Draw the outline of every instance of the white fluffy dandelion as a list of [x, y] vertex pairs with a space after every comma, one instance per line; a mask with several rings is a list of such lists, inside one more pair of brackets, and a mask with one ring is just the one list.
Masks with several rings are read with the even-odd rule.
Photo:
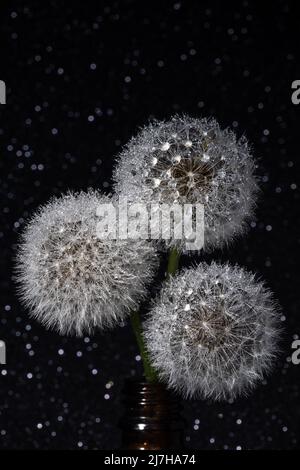
[[124, 318], [129, 311], [136, 308], [139, 302], [145, 296], [147, 286], [152, 279], [157, 263], [157, 256], [154, 248], [148, 241], [112, 240], [101, 240], [96, 235], [96, 226], [97, 222], [96, 211], [100, 204], [112, 202], [110, 198], [95, 192], [71, 194], [53, 200], [39, 210], [29, 223], [24, 232], [17, 256], [17, 280], [21, 298], [30, 310], [31, 315], [47, 327], [56, 329], [61, 334], [74, 333], [78, 335], [91, 332], [95, 327], [111, 327]]
[[234, 398], [238, 395], [245, 393], [263, 378], [274, 362], [278, 345], [278, 328], [279, 314], [271, 293], [262, 282], [258, 282], [254, 275], [236, 266], [202, 263], [196, 268], [186, 269], [183, 273], [169, 280], [163, 288], [145, 324], [145, 338], [151, 359], [161, 378], [170, 387], [180, 392], [186, 397], [211, 398], [217, 400]]
[[[118, 158], [118, 163], [114, 172], [115, 188], [117, 193], [127, 196], [129, 200], [149, 203], [182, 204], [203, 204], [205, 213], [205, 250], [222, 246], [241, 233], [247, 226], [247, 220], [252, 216], [258, 187], [254, 174], [255, 165], [245, 138], [238, 140], [233, 132], [227, 129], [223, 131], [214, 119], [196, 119], [186, 116], [176, 116], [166, 122], [155, 121], [142, 129], [140, 133], [130, 141]], [[168, 245], [175, 245], [185, 252], [185, 241], [171, 240]]]

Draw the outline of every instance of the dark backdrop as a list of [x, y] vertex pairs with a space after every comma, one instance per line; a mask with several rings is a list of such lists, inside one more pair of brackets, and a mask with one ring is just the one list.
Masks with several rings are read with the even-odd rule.
[[233, 404], [210, 404], [195, 401], [185, 402], [186, 436], [187, 446], [200, 449], [271, 448], [293, 449], [299, 446], [299, 368], [290, 362], [292, 340], [299, 335], [299, 243], [298, 220], [299, 194], [299, 108], [291, 103], [291, 82], [300, 78], [298, 69], [299, 15], [296, 2], [211, 2], [183, 1], [149, 2], [133, 1], [81, 2], [14, 0], [1, 5], [0, 78], [7, 83], [7, 104], [0, 106], [1, 171], [0, 230], [1, 258], [0, 338], [7, 342], [7, 365], [0, 368], [0, 447], [45, 449], [116, 448], [120, 443], [118, 424], [121, 412], [120, 393], [125, 376], [141, 373], [137, 349], [130, 328], [126, 326], [105, 334], [83, 339], [64, 338], [45, 330], [30, 319], [16, 298], [12, 274], [14, 246], [25, 219], [51, 196], [72, 189], [99, 188], [105, 191], [110, 190], [113, 159], [134, 132], [152, 116], [165, 119], [177, 111], [199, 116], [213, 116], [224, 126], [232, 126], [239, 135], [246, 134], [258, 159], [262, 191], [256, 220], [247, 236], [222, 253], [214, 252], [211, 257], [237, 262], [263, 275], [281, 303], [285, 332], [281, 357], [273, 375], [247, 399], [239, 399]]

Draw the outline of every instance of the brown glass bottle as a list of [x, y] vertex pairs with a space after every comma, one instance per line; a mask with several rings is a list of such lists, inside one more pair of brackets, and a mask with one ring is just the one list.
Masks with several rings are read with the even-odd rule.
[[161, 384], [157, 383], [149, 383], [141, 381], [127, 380], [124, 387], [123, 394], [124, 414], [120, 424], [122, 429], [122, 449], [148, 450], [183, 449], [183, 423], [180, 412], [181, 406], [179, 400]]

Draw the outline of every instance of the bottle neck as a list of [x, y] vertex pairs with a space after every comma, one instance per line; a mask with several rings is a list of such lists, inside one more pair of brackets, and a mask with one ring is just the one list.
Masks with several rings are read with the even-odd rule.
[[127, 449], [154, 450], [183, 448], [183, 425], [180, 413], [182, 408], [178, 399], [161, 384], [157, 383], [151, 383], [128, 380], [125, 384], [123, 392], [123, 404], [125, 409], [121, 425], [123, 433], [123, 448]]

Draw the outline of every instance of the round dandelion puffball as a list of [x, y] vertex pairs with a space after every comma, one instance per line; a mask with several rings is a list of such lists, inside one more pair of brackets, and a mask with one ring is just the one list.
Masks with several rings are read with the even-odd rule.
[[24, 303], [30, 310], [32, 316], [47, 327], [55, 329], [61, 334], [76, 334], [91, 333], [95, 327], [111, 327], [122, 320], [131, 309], [136, 309], [140, 301], [146, 293], [146, 289], [154, 274], [158, 261], [156, 250], [150, 242], [138, 240], [125, 240], [101, 239], [97, 237], [96, 225], [99, 220], [96, 215], [99, 204], [111, 203], [111, 198], [94, 192], [70, 194], [53, 200], [38, 210], [24, 231], [17, 255], [17, 280], [19, 293]]
[[150, 357], [162, 380], [171, 388], [182, 393], [186, 397], [210, 398], [216, 400], [225, 400], [232, 399], [241, 394], [245, 394], [257, 383], [262, 380], [273, 364], [277, 352], [279, 331], [279, 313], [270, 291], [250, 273], [236, 266], [202, 263], [196, 268], [186, 269], [183, 273], [167, 281], [145, 323], [144, 334]]
[[[174, 116], [170, 121], [155, 121], [141, 130], [139, 134], [130, 141], [118, 158], [118, 163], [114, 171], [115, 189], [118, 194], [125, 195], [130, 200], [139, 202], [173, 204], [202, 204], [204, 208], [204, 249], [209, 250], [221, 247], [243, 232], [247, 226], [247, 222], [253, 214], [258, 188], [254, 174], [255, 165], [245, 138], [238, 140], [233, 132], [227, 129], [223, 131], [214, 119], [197, 119], [186, 116]], [[167, 247], [175, 246], [184, 252], [187, 248], [184, 240], [169, 239]]]

